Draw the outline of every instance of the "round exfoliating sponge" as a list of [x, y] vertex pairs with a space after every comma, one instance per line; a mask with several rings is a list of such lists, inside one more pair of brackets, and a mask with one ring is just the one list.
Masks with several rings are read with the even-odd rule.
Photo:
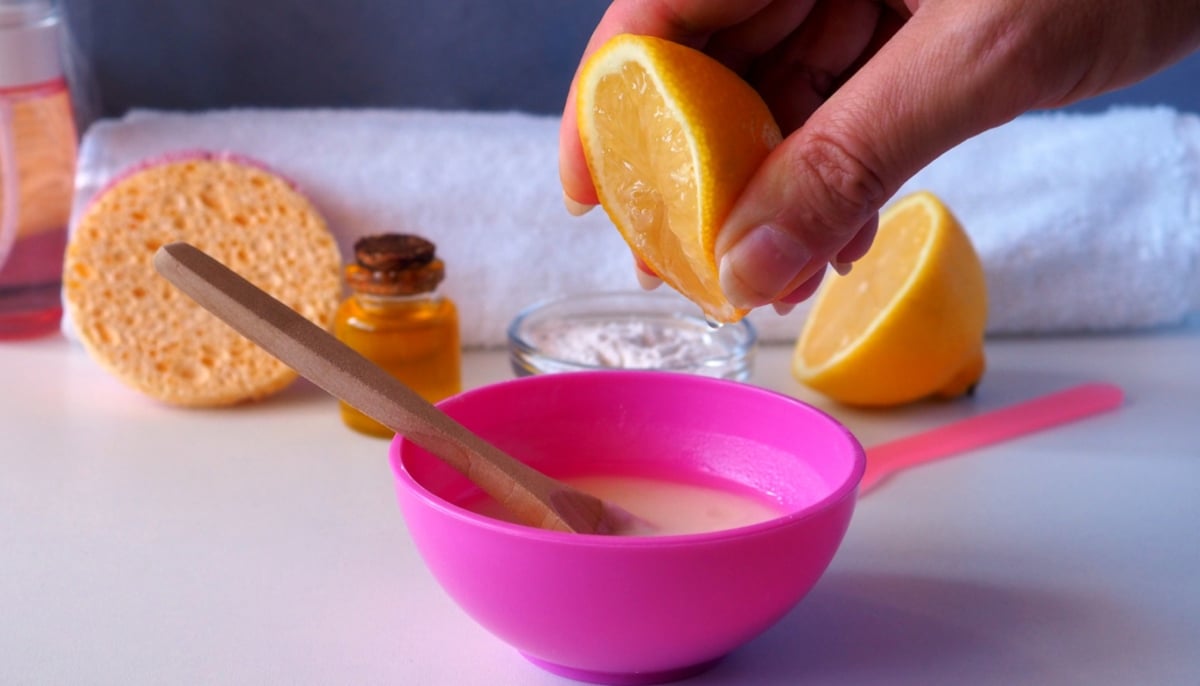
[[77, 220], [68, 245], [64, 268], [64, 299], [70, 319], [91, 357], [126, 384], [166, 403], [184, 406], [220, 406], [261, 398], [285, 388], [296, 376], [293, 371], [189, 299], [155, 271], [151, 260], [160, 245], [184, 240], [205, 251], [321, 327], [330, 327], [341, 295], [341, 256], [326, 223], [311, 203], [286, 180], [247, 158], [220, 154], [191, 154], [143, 164], [119, 177], [96, 196]]

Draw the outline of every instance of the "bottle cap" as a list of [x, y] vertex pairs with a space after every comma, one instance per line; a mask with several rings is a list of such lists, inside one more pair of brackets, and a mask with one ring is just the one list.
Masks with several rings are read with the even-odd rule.
[[61, 24], [60, 17], [49, 0], [0, 0], [0, 88], [12, 88], [31, 85], [55, 80], [65, 76], [60, 41]]
[[355, 242], [354, 248], [356, 261], [365, 268], [380, 271], [388, 271], [404, 269], [425, 265], [434, 259], [436, 248], [432, 242], [419, 236], [402, 234], [383, 234], [364, 237]]
[[443, 279], [445, 273], [444, 263], [436, 257], [436, 248], [433, 243], [419, 236], [404, 234], [382, 234], [360, 238], [354, 245], [355, 263], [348, 266], [346, 274], [349, 285], [357, 291], [379, 295], [408, 295], [433, 291]]

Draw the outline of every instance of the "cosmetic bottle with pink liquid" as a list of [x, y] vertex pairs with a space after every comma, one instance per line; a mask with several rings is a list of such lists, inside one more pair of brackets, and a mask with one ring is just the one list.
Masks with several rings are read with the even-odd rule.
[[65, 68], [62, 14], [55, 0], [0, 0], [0, 339], [27, 338], [56, 331], [60, 323], [62, 266], [71, 206], [77, 146], [77, 130]]

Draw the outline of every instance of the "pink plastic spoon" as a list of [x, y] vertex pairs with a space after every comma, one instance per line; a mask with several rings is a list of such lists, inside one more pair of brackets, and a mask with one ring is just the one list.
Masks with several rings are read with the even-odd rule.
[[884, 443], [867, 449], [867, 467], [860, 485], [860, 495], [865, 495], [895, 473], [950, 456], [1071, 422], [1117, 408], [1123, 403], [1123, 392], [1116, 386], [1104, 383], [1088, 383], [1066, 389], [910, 436]]

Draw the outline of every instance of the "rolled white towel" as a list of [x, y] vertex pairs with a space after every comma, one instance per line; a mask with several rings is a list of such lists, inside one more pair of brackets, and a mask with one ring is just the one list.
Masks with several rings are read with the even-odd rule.
[[[557, 118], [516, 113], [367, 110], [225, 110], [199, 113], [136, 112], [94, 124], [83, 137], [77, 174], [76, 217], [95, 192], [123, 170], [148, 158], [190, 148], [234, 152], [258, 159], [295, 181], [325, 215], [346, 257], [358, 235], [392, 231], [418, 233], [435, 241], [448, 266], [445, 290], [460, 306], [465, 346], [502, 346], [509, 321], [523, 307], [543, 298], [569, 293], [637, 288], [630, 253], [601, 210], [578, 219], [566, 215], [557, 176]], [[1200, 305], [1200, 128], [1195, 117], [1163, 108], [1119, 110], [1097, 115], [1031, 115], [976, 137], [935, 161], [903, 189], [927, 188], [942, 197], [962, 221], [978, 247], [988, 275], [992, 332], [1045, 332], [1143, 327], [1177, 322]], [[808, 308], [802, 306], [785, 318], [766, 308], [751, 315], [764, 341], [794, 342]]]
[[900, 190], [928, 189], [941, 197], [968, 230], [986, 268], [990, 304], [989, 333], [1039, 333], [1124, 329], [1174, 324], [1200, 308], [1200, 118], [1164, 107], [1116, 109], [1095, 115], [1050, 113], [1027, 116], [968, 140], [927, 166]]
[[555, 294], [637, 288], [630, 252], [601, 211], [577, 220], [564, 210], [556, 165], [557, 132], [552, 118], [513, 113], [352, 110], [228, 110], [198, 113], [134, 112], [119, 120], [98, 122], [87, 131], [80, 149], [75, 210], [77, 216], [93, 194], [124, 169], [138, 161], [182, 149], [230, 151], [256, 158], [296, 183], [327, 219], [345, 258], [351, 259], [353, 240], [362, 235], [387, 232], [417, 233], [434, 241], [448, 271], [442, 290], [459, 305], [464, 346], [502, 345], [510, 319], [524, 306]]

